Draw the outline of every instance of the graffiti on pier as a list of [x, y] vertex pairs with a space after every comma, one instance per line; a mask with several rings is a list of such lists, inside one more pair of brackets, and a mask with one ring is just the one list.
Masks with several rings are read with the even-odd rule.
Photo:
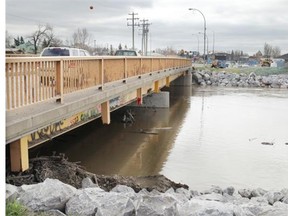
[[66, 131], [71, 130], [77, 127], [97, 118], [101, 115], [100, 112], [100, 104], [96, 107], [83, 112], [78, 113], [68, 118], [52, 124], [41, 129], [29, 135], [28, 139], [28, 143], [31, 147], [31, 145], [36, 145], [39, 143], [49, 140], [54, 137]]
[[[29, 146], [34, 146], [45, 141], [52, 139], [52, 138], [78, 127], [101, 116], [101, 104], [98, 104], [98, 105], [92, 108], [85, 111], [81, 112], [78, 113], [55, 123], [53, 123], [45, 127], [38, 130], [38, 131], [34, 132], [28, 136], [28, 142]], [[114, 98], [109, 101], [111, 111], [112, 111], [118, 108], [127, 104], [135, 99], [136, 99], [136, 91], [135, 91], [122, 96], [119, 96]]]
[[31, 140], [28, 141], [32, 142], [36, 142], [34, 141], [38, 139], [44, 140], [42, 139], [50, 139], [51, 137], [51, 135], [55, 134], [63, 129], [60, 127], [62, 127], [64, 123], [63, 121], [58, 121], [60, 122], [57, 122], [41, 129], [35, 132], [30, 135], [31, 136]]

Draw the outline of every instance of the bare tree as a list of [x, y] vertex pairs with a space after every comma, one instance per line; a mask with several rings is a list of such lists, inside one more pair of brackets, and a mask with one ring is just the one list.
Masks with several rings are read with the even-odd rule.
[[170, 46], [171, 47], [167, 46], [167, 48], [161, 49], [162, 48], [157, 48], [156, 51], [157, 53], [165, 55], [177, 55], [177, 51]]
[[277, 57], [281, 55], [281, 50], [278, 46], [274, 47], [272, 45], [265, 43], [264, 46], [264, 56], [268, 58], [272, 57], [276, 58], [274, 57]]
[[10, 48], [11, 46], [11, 42], [13, 38], [12, 37], [8, 32], [6, 29], [6, 32], [5, 37], [6, 35], [5, 40], [5, 44], [6, 48]]
[[275, 47], [273, 47], [272, 53], [272, 57], [276, 58], [277, 57], [281, 55], [281, 49], [277, 46]]
[[43, 39], [46, 38], [49, 31], [51, 32], [54, 29], [48, 24], [44, 25], [40, 25], [39, 23], [37, 30], [31, 35], [29, 37], [32, 41], [34, 48], [34, 53], [37, 54], [38, 50], [38, 48]]
[[272, 50], [273, 50], [272, 46], [266, 43], [264, 45], [264, 56], [269, 58], [270, 57], [272, 56]]
[[87, 30], [86, 28], [80, 29], [78, 28], [76, 32], [74, 32], [72, 36], [73, 42], [73, 46], [78, 48], [87, 49], [89, 46], [90, 39], [90, 35]]

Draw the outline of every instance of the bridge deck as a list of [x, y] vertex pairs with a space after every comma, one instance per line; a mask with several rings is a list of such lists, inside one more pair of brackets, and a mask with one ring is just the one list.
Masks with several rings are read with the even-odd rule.
[[124, 95], [141, 87], [160, 79], [179, 73], [179, 71], [183, 71], [183, 67], [182, 69], [177, 69], [168, 71], [156, 72], [143, 75], [140, 80], [138, 77], [132, 77], [125, 80], [125, 82], [119, 81], [115, 81], [110, 83], [106, 83], [103, 87], [103, 89], [99, 89], [99, 87], [93, 87], [77, 91], [69, 94], [65, 94], [62, 103], [57, 103], [54, 98], [43, 102], [40, 102], [12, 110], [6, 112], [6, 143], [9, 143], [24, 136], [40, 129], [58, 120], [60, 115], [63, 118], [67, 118], [75, 114], [96, 106], [98, 104], [121, 95]]

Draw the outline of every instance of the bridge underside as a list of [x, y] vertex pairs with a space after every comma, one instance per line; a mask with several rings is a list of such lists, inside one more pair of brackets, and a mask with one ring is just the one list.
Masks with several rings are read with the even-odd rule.
[[57, 103], [53, 100], [41, 102], [18, 109], [6, 112], [6, 118], [7, 122], [6, 129], [6, 143], [10, 145], [11, 171], [23, 171], [29, 168], [28, 149], [36, 146], [46, 141], [69, 131], [87, 123], [93, 120], [101, 117], [103, 124], [110, 124], [110, 112], [131, 103], [135, 100], [140, 106], [142, 103], [142, 98], [151, 93], [158, 93], [162, 87], [169, 86], [171, 82], [179, 77], [187, 74], [189, 67], [180, 67], [176, 69], [162, 70], [140, 76], [117, 81], [105, 84], [100, 88], [96, 86], [91, 88], [67, 94]]

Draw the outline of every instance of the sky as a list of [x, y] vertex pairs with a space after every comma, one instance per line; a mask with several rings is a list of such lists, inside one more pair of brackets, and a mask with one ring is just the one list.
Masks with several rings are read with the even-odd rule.
[[[20, 36], [27, 37], [34, 32], [39, 24], [44, 25], [48, 23], [53, 26], [55, 35], [64, 41], [70, 41], [74, 32], [78, 29], [86, 28], [91, 36], [90, 41], [90, 46], [106, 46], [111, 44], [116, 48], [121, 42], [122, 46], [132, 47], [132, 28], [127, 25], [127, 18], [131, 18], [131, 12], [137, 13], [136, 17], [140, 19], [148, 19], [150, 24], [149, 29], [148, 50], [171, 47], [176, 50], [199, 51], [203, 54], [203, 45], [204, 19], [200, 12], [188, 10], [190, 8], [195, 8], [201, 11], [205, 18], [206, 22], [208, 42], [208, 50], [212, 51], [214, 46], [214, 51], [229, 52], [233, 50], [240, 50], [251, 55], [259, 51], [263, 52], [265, 42], [274, 47], [278, 46], [283, 54], [288, 53], [288, 0], [243, 0], [239, 1], [225, 0], [123, 0], [12, 0], [6, 0], [6, 30], [8, 34], [14, 37]], [[141, 32], [138, 26], [135, 30], [135, 47], [141, 50]]]

